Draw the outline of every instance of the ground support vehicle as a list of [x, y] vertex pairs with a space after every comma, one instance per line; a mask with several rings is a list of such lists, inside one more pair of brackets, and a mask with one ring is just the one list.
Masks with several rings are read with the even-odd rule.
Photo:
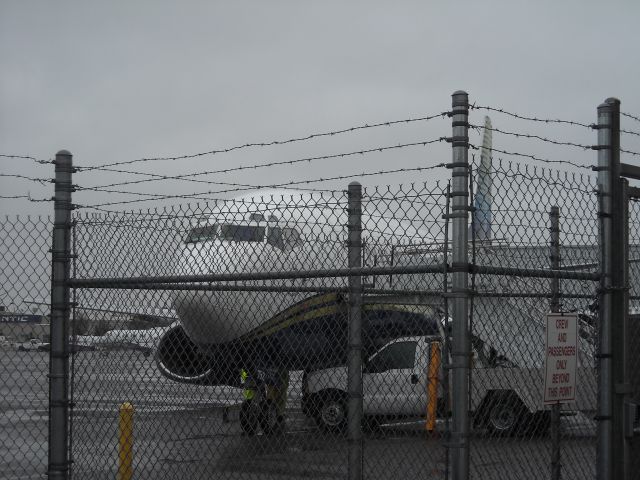
[[[450, 414], [450, 403], [445, 396], [442, 360], [437, 369], [437, 390], [437, 399], [429, 399], [429, 363], [434, 360], [433, 351], [435, 343], [442, 352], [442, 336], [402, 337], [390, 341], [364, 361], [362, 382], [363, 388], [363, 413], [368, 420], [425, 417], [431, 401], [440, 417]], [[544, 368], [521, 368], [478, 339], [474, 339], [470, 408], [472, 412], [474, 427], [488, 430], [491, 434], [501, 436], [520, 434], [543, 433], [549, 428], [550, 412], [543, 404], [542, 395], [544, 380]], [[302, 411], [326, 431], [340, 432], [345, 429], [347, 421], [347, 367], [341, 367], [305, 372], [303, 382]], [[563, 406], [564, 413], [593, 412], [596, 404], [595, 369], [591, 367], [578, 368], [576, 403]]]

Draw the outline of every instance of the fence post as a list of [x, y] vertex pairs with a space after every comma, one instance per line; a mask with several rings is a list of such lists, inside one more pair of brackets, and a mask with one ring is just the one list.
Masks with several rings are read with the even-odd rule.
[[[551, 450], [551, 480], [560, 480], [561, 476], [560, 441], [560, 404], [556, 403], [551, 406], [551, 437], [552, 443]], [[550, 265], [553, 270], [559, 270], [561, 261], [560, 254], [560, 246], [559, 207], [553, 206], [550, 210]], [[560, 304], [559, 300], [560, 286], [560, 278], [551, 278], [551, 293], [550, 310], [555, 313], [560, 312]]]
[[68, 339], [68, 328], [70, 313], [70, 289], [68, 285], [71, 255], [70, 244], [72, 202], [71, 204], [72, 182], [72, 154], [65, 150], [61, 150], [56, 154], [55, 165], [55, 173], [54, 220], [52, 246], [52, 274], [50, 316], [50, 351], [49, 396], [48, 479], [53, 480], [64, 480], [69, 476], [68, 427], [68, 411], [69, 407], [68, 386], [68, 360], [69, 356]]
[[451, 464], [453, 480], [465, 480], [469, 478], [469, 372], [471, 351], [469, 337], [469, 311], [468, 304], [469, 300], [468, 281], [469, 266], [468, 255], [468, 219], [469, 215], [468, 196], [468, 179], [469, 173], [468, 150], [469, 146], [468, 135], [468, 94], [463, 91], [456, 91], [452, 96], [452, 164], [448, 165], [452, 168], [452, 208], [452, 266], [453, 325], [452, 338], [452, 430], [451, 434], [452, 460]]
[[620, 103], [618, 99], [610, 98], [597, 107], [598, 119], [597, 125], [598, 135], [598, 178], [601, 255], [600, 268], [601, 274], [599, 312], [600, 316], [599, 345], [599, 372], [597, 426], [597, 446], [596, 459], [597, 479], [604, 480], [623, 477], [614, 475], [621, 452], [614, 452], [614, 412], [613, 403], [614, 389], [613, 366], [614, 342], [612, 338], [614, 317], [616, 307], [615, 288], [616, 284], [614, 258], [623, 247], [620, 243], [623, 238], [614, 238], [614, 224], [619, 216], [619, 187], [620, 170], [619, 147]]
[[[349, 480], [361, 480], [363, 460], [362, 427], [363, 398], [362, 391], [362, 281], [360, 276], [349, 276], [349, 338], [348, 361], [348, 442], [349, 446], [348, 473]], [[348, 188], [348, 263], [350, 268], [361, 268], [362, 234], [361, 216], [362, 186], [357, 182], [351, 182]]]
[[621, 294], [621, 300], [624, 307], [618, 322], [614, 326], [613, 340], [619, 357], [614, 365], [618, 376], [616, 383], [622, 386], [622, 391], [617, 391], [616, 405], [618, 409], [619, 432], [621, 444], [621, 466], [623, 474], [622, 478], [629, 480], [635, 477], [631, 470], [631, 446], [628, 431], [627, 404], [631, 399], [633, 388], [630, 376], [630, 356], [629, 301], [629, 194], [629, 186], [627, 178], [621, 178], [619, 182], [619, 191], [621, 204], [620, 227], [619, 235], [623, 244], [622, 252], [619, 259], [621, 263], [619, 269], [620, 281], [623, 288]]

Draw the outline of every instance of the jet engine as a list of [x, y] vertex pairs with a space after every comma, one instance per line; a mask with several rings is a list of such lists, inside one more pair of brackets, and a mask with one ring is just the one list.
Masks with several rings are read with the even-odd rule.
[[189, 338], [182, 325], [177, 325], [166, 332], [160, 340], [156, 353], [156, 363], [161, 373], [168, 378], [177, 382], [207, 385], [236, 385], [239, 380], [240, 369], [233, 366], [228, 356], [224, 355], [221, 346], [218, 350], [210, 351], [205, 351]]

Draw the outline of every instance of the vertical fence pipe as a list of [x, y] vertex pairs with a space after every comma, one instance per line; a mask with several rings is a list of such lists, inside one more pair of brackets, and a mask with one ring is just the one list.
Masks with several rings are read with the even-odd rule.
[[[632, 388], [629, 369], [631, 349], [630, 345], [629, 314], [629, 225], [629, 187], [627, 178], [620, 178], [621, 219], [621, 232], [620, 236], [623, 243], [620, 272], [621, 276], [620, 282], [624, 287], [621, 292], [623, 309], [621, 313], [620, 321], [616, 324], [618, 331], [613, 334], [614, 342], [618, 340], [619, 365], [620, 371], [618, 381], [624, 387], [619, 396], [620, 420], [620, 438], [622, 442], [622, 459], [623, 479], [632, 480], [634, 476], [631, 470], [631, 451], [630, 438], [623, 433], [629, 419], [626, 418], [626, 403], [631, 400]], [[613, 368], [619, 368], [615, 364]]]
[[[348, 362], [348, 442], [349, 446], [348, 461], [348, 480], [362, 480], [363, 455], [362, 434], [362, 415], [363, 407], [362, 382], [362, 281], [360, 276], [349, 276], [349, 339]], [[358, 182], [351, 182], [348, 188], [348, 262], [350, 268], [361, 267], [362, 235], [361, 217], [362, 187]]]
[[[560, 480], [561, 476], [560, 441], [560, 403], [555, 403], [551, 407], [551, 480]], [[550, 208], [550, 265], [553, 270], [559, 270], [561, 261], [560, 254], [560, 238], [559, 215], [559, 209], [556, 205]], [[560, 312], [559, 294], [560, 292], [560, 278], [551, 278], [551, 293], [550, 310], [555, 313]]]
[[626, 268], [625, 254], [626, 240], [624, 236], [624, 202], [629, 200], [622, 198], [622, 185], [620, 169], [620, 101], [614, 98], [610, 98], [605, 101], [610, 107], [610, 127], [609, 131], [610, 165], [609, 186], [611, 215], [610, 224], [611, 231], [610, 238], [610, 282], [611, 292], [610, 313], [611, 369], [611, 458], [612, 478], [624, 478], [625, 471], [624, 467], [626, 459], [624, 429], [624, 404], [626, 383], [624, 378], [625, 362], [625, 349], [624, 326], [628, 311], [628, 303], [626, 303], [624, 272]]
[[[445, 295], [443, 299], [444, 323], [444, 342], [443, 346], [444, 354], [442, 357], [443, 373], [443, 402], [445, 406], [445, 438], [444, 446], [445, 448], [445, 465], [444, 478], [449, 480], [450, 462], [450, 418], [448, 414], [451, 405], [450, 396], [450, 359], [451, 347], [450, 342], [449, 301], [447, 296]], [[448, 271], [449, 255], [449, 233], [450, 211], [450, 203], [451, 183], [449, 182], [446, 189], [444, 237], [443, 270], [443, 292], [447, 294], [449, 287], [449, 275]]]
[[597, 124], [598, 134], [598, 173], [600, 245], [601, 252], [600, 269], [601, 274], [599, 312], [600, 319], [598, 365], [599, 369], [598, 390], [596, 472], [598, 480], [607, 480], [613, 478], [613, 461], [612, 457], [613, 437], [612, 405], [613, 387], [613, 378], [612, 361], [613, 347], [611, 334], [612, 330], [613, 299], [612, 256], [613, 251], [612, 222], [613, 209], [612, 198], [620, 173], [619, 152], [615, 145], [613, 130], [617, 109], [619, 131], [619, 100], [608, 99], [597, 108], [598, 120]]
[[[74, 392], [75, 356], [72, 351], [70, 357], [69, 378], [68, 382], [69, 388], [69, 412], [68, 416], [69, 422], [68, 454], [69, 462], [69, 468], [68, 479], [72, 480], [74, 473], [73, 469], [74, 465], [73, 452], [74, 454], [73, 443], [74, 426], [73, 423]], [[77, 346], [77, 313], [76, 308], [77, 304], [76, 289], [72, 288], [70, 294], [71, 302], [70, 333], [71, 343]], [[71, 221], [71, 250], [72, 254], [71, 273], [71, 278], [77, 277], [77, 240], [76, 221]]]
[[468, 135], [468, 94], [463, 91], [457, 91], [452, 96], [452, 189], [451, 193], [452, 201], [451, 213], [452, 221], [452, 291], [453, 299], [452, 368], [452, 430], [451, 435], [452, 457], [452, 480], [465, 480], [469, 478], [469, 384], [470, 346], [468, 326], [469, 310], [468, 272], [469, 268], [468, 255], [468, 218], [469, 214], [468, 199], [468, 179], [469, 171], [468, 150], [469, 146]]
[[70, 290], [68, 286], [71, 256], [70, 247], [71, 219], [72, 205], [71, 201], [72, 185], [72, 154], [65, 150], [61, 150], [56, 154], [55, 165], [55, 173], [54, 220], [52, 246], [52, 275], [50, 317], [49, 423], [48, 446], [48, 479], [53, 480], [67, 479], [69, 471], [68, 432], [68, 411], [69, 407], [68, 388], [68, 327], [70, 312]]

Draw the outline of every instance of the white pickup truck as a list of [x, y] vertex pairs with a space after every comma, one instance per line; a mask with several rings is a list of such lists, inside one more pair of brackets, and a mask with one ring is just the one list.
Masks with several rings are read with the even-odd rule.
[[[545, 432], [549, 426], [550, 416], [542, 401], [543, 369], [518, 367], [479, 340], [473, 339], [474, 349], [470, 408], [473, 414], [474, 427], [487, 428], [493, 435], [504, 435]], [[363, 414], [370, 419], [409, 417], [424, 417], [427, 411], [428, 397], [427, 379], [432, 343], [441, 341], [439, 336], [398, 338], [386, 343], [363, 363]], [[314, 418], [320, 427], [328, 431], [339, 431], [345, 428], [347, 417], [347, 367], [338, 367], [304, 373], [303, 382], [302, 409], [307, 416]], [[590, 411], [595, 410], [595, 373], [593, 368], [579, 368], [576, 404], [570, 406], [573, 410]], [[438, 386], [437, 411], [440, 416], [449, 414], [450, 409], [445, 406], [442, 384], [444, 377], [440, 368]]]

